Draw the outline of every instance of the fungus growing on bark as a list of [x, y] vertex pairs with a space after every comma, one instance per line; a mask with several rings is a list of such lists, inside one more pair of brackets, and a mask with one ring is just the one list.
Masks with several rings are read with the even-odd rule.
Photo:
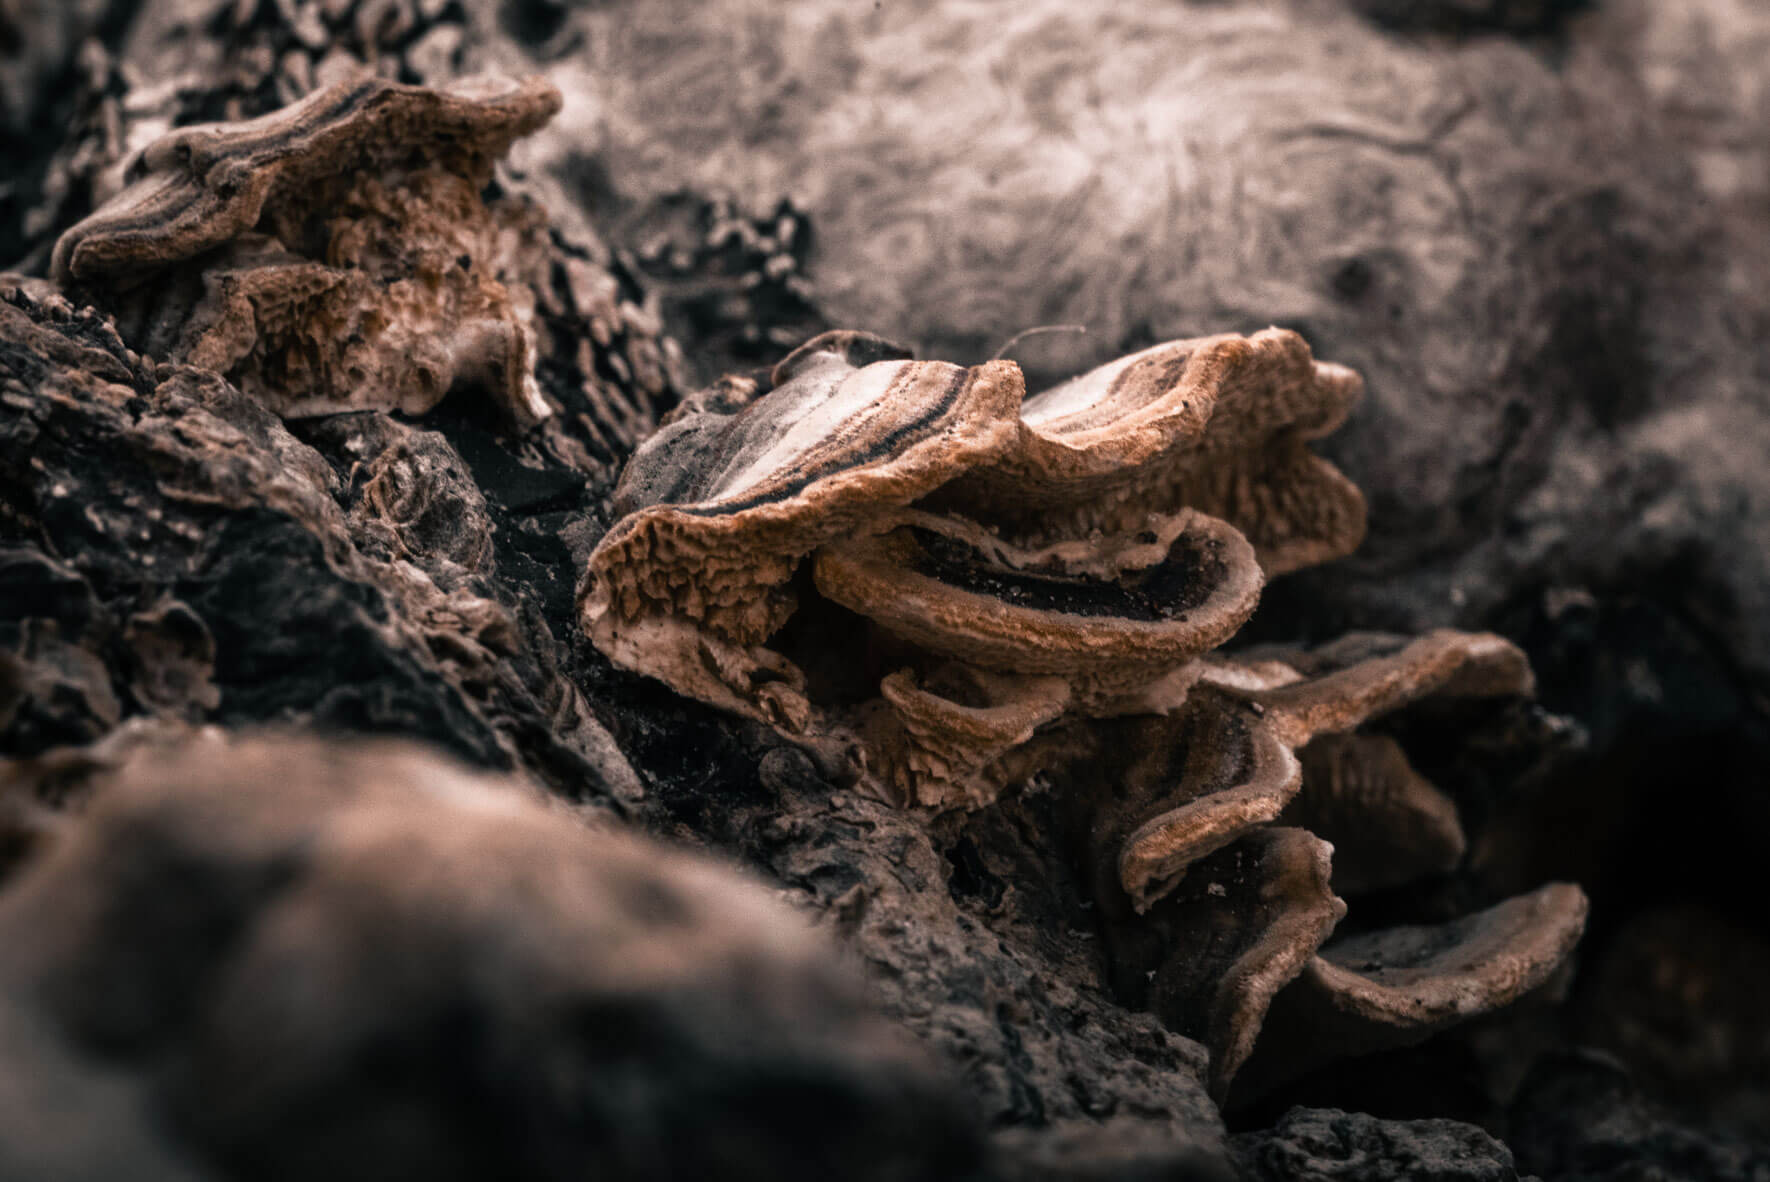
[[517, 84], [480, 81], [435, 91], [367, 77], [330, 86], [283, 110], [250, 121], [181, 128], [153, 142], [129, 165], [126, 188], [58, 240], [52, 261], [56, 278], [115, 312], [133, 348], [219, 372], [284, 417], [298, 417], [350, 409], [429, 410], [457, 384], [481, 385], [523, 426], [549, 414], [532, 374], [532, 297], [510, 278], [515, 255], [545, 233], [532, 207], [511, 198], [482, 198], [496, 164], [515, 139], [539, 129], [559, 108], [560, 94], [541, 78]]
[[[1212, 1049], [1212, 1093], [1224, 1099], [1262, 1031], [1268, 1004], [1287, 997], [1286, 1032], [1244, 1095], [1304, 1073], [1322, 1061], [1418, 1041], [1450, 1024], [1499, 1008], [1544, 983], [1567, 958], [1583, 927], [1586, 901], [1578, 888], [1560, 883], [1442, 926], [1371, 932], [1316, 951], [1345, 909], [1332, 893], [1393, 885], [1453, 867], [1465, 846], [1454, 803], [1412, 770], [1395, 740], [1355, 729], [1424, 699], [1525, 694], [1533, 685], [1521, 651], [1497, 636], [1439, 631], [1416, 640], [1357, 633], [1315, 651], [1256, 649], [1238, 659], [1212, 659], [1183, 708], [1164, 718], [1087, 724], [1102, 732], [1068, 751], [1057, 789], [1094, 803], [1086, 839], [1116, 988]], [[1332, 843], [1332, 886], [1324, 857], [1319, 882], [1300, 875], [1295, 862], [1270, 861], [1270, 834], [1294, 824]], [[1270, 932], [1224, 935], [1228, 921], [1198, 908], [1212, 894], [1232, 913], [1254, 908]], [[1200, 946], [1242, 967], [1233, 973], [1200, 976], [1188, 966]], [[1304, 1037], [1317, 1012], [1338, 1011], [1332, 1038]], [[1281, 758], [1253, 759], [1262, 747], [1278, 750]], [[1282, 1050], [1293, 1037], [1308, 1053]], [[1353, 856], [1343, 873], [1341, 843]]]
[[[1035, 776], [1058, 797], [1098, 905], [1116, 992], [1211, 1049], [1211, 1090], [1222, 1099], [1255, 1046], [1270, 1004], [1287, 992], [1362, 999], [1370, 1050], [1508, 1002], [1563, 961], [1584, 917], [1578, 888], [1557, 888], [1547, 909], [1518, 900], [1437, 931], [1441, 944], [1407, 962], [1408, 930], [1357, 938], [1394, 960], [1361, 985], [1325, 943], [1346, 906], [1333, 892], [1399, 883], [1456, 865], [1465, 845], [1454, 802], [1415, 773], [1394, 738], [1358, 728], [1421, 699], [1529, 693], [1532, 678], [1521, 652], [1499, 637], [1438, 631], [1417, 640], [1361, 634], [1313, 651], [1267, 649], [1213, 656], [1255, 610], [1264, 576], [1347, 553], [1363, 534], [1363, 499], [1305, 444], [1339, 424], [1360, 387], [1350, 370], [1315, 362], [1296, 333], [1268, 332], [1157, 345], [1024, 401], [1016, 366], [919, 363], [880, 339], [847, 332], [817, 337], [777, 367], [767, 394], [738, 378], [704, 393], [635, 453], [616, 495], [617, 521], [592, 555], [580, 599], [591, 639], [616, 662], [802, 738], [850, 741], [878, 790], [933, 810], [980, 807]], [[1489, 981], [1466, 963], [1477, 952], [1511, 967]]]
[[[1341, 420], [1359, 385], [1349, 370], [1314, 362], [1297, 334], [1271, 329], [1250, 338], [1224, 337], [1156, 346], [1025, 401], [1017, 367], [1001, 361], [970, 369], [909, 359], [907, 351], [864, 333], [826, 333], [777, 366], [766, 394], [730, 379], [694, 401], [633, 455], [616, 496], [617, 521], [592, 556], [579, 598], [591, 638], [613, 659], [705, 701], [767, 720], [792, 733], [859, 730], [869, 768], [903, 798], [938, 807], [985, 804], [997, 790], [987, 770], [1065, 709], [1094, 713], [1169, 709], [1183, 698], [1194, 659], [1227, 640], [1254, 609], [1263, 576], [1254, 549], [1238, 527], [1191, 503], [1200, 498], [1259, 525], [1274, 570], [1351, 548], [1362, 531], [1362, 501], [1348, 483], [1303, 445]], [[867, 704], [817, 717], [813, 692], [781, 633], [808, 598], [820, 611], [832, 603], [873, 621], [897, 667], [872, 670]], [[955, 661], [971, 670], [952, 675], [968, 692], [943, 702], [929, 676]], [[1014, 677], [1059, 677], [1069, 685], [1066, 705], [1053, 709], [1055, 689], [1015, 684]], [[813, 586], [793, 584], [799, 565], [815, 552]], [[1232, 496], [1216, 486], [1233, 469]]]

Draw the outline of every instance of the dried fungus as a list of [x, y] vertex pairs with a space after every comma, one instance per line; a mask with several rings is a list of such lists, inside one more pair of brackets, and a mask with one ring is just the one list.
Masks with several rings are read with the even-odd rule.
[[[1365, 1006], [1327, 1055], [1374, 1051], [1511, 1002], [1565, 961], [1585, 914], [1577, 887], [1552, 887], [1422, 935], [1400, 928], [1331, 943], [1350, 894], [1454, 868], [1466, 845], [1455, 803], [1414, 771], [1394, 737], [1362, 727], [1422, 700], [1529, 694], [1532, 677], [1520, 651], [1498, 636], [1437, 632], [1415, 640], [1359, 633], [1318, 649], [1216, 653], [1254, 612], [1265, 577], [1348, 553], [1363, 535], [1360, 494], [1306, 444], [1342, 422], [1361, 385], [1348, 369], [1315, 361], [1297, 334], [1276, 330], [1156, 345], [1026, 399], [1017, 367], [920, 362], [876, 336], [829, 332], [777, 366], [769, 385], [729, 378], [699, 396], [634, 455], [616, 498], [617, 522], [592, 555], [579, 600], [592, 640], [614, 660], [703, 700], [769, 722], [793, 739], [852, 752], [874, 792], [935, 811], [986, 806], [1015, 785], [1035, 781], [1056, 795], [1068, 829], [1050, 836], [1082, 862], [1100, 918], [1115, 992], [1211, 1050], [1210, 1089], [1222, 1101], [1258, 1045], [1269, 1007], [1327, 996]], [[1368, 944], [1373, 968], [1347, 968]], [[1279, 1037], [1274, 1057], [1302, 1065]]]
[[[1301, 826], [1332, 843], [1332, 870], [1316, 895], [1281, 889], [1282, 875], [1240, 888], [1267, 901], [1285, 897], [1302, 918], [1342, 905], [1333, 895], [1401, 884], [1453, 868], [1466, 846], [1454, 802], [1416, 773], [1392, 737], [1358, 728], [1421, 702], [1527, 693], [1532, 683], [1522, 653], [1498, 636], [1440, 631], [1412, 641], [1380, 634], [1354, 634], [1316, 650], [1250, 650], [1239, 658], [1212, 658], [1185, 706], [1165, 719], [1099, 722], [1045, 757], [1063, 765], [1057, 789], [1094, 802], [1085, 854], [1093, 866], [1114, 980], [1140, 997], [1139, 979], [1169, 982], [1150, 1002], [1171, 1025], [1197, 1032], [1212, 1049], [1211, 1088], [1219, 1098], [1250, 1097], [1323, 1061], [1414, 1042], [1450, 1024], [1499, 1008], [1546, 981], [1568, 958], [1584, 924], [1585, 900], [1578, 887], [1557, 884], [1423, 934], [1402, 927], [1344, 941], [1349, 957], [1368, 944], [1373, 978], [1363, 984], [1332, 966], [1350, 964], [1326, 941], [1333, 924], [1320, 928], [1308, 950], [1285, 960], [1288, 977], [1229, 975], [1203, 980], [1173, 969], [1169, 957], [1186, 961], [1202, 939], [1219, 948], [1223, 939], [1198, 928], [1185, 903], [1223, 879], [1211, 857], [1246, 857], [1247, 841], [1273, 826]], [[1366, 1002], [1362, 1019], [1340, 1023], [1344, 1034], [1312, 1044], [1303, 1024], [1281, 1025], [1252, 1080], [1235, 1083], [1276, 998], [1321, 997], [1332, 990], [1339, 1006], [1352, 994]], [[1285, 762], [1252, 758], [1261, 747], [1281, 753]], [[1239, 908], [1232, 876], [1220, 897]], [[1261, 964], [1278, 955], [1271, 945], [1260, 945]], [[1430, 955], [1403, 953], [1436, 940]], [[1318, 1049], [1287, 1050], [1293, 1039]]]
[[1188, 507], [1228, 520], [1252, 542], [1268, 576], [1350, 554], [1365, 534], [1363, 496], [1337, 469], [1308, 450], [1307, 443], [1340, 427], [1363, 388], [1359, 376], [1342, 366], [1315, 361], [1302, 337], [1292, 331], [1268, 329], [1250, 336], [1226, 335], [1160, 344], [1104, 365], [1025, 400], [1016, 445], [1003, 459], [966, 475], [941, 500], [961, 511], [1011, 522], [1017, 532], [1081, 536], [1093, 529], [1136, 528], [1146, 514]]
[[1451, 1025], [1497, 1010], [1553, 983], [1583, 933], [1589, 905], [1582, 891], [1572, 884], [1552, 883], [1478, 912], [1441, 924], [1387, 928], [1330, 941], [1271, 1002], [1260, 1044], [1236, 1087], [1253, 1095], [1342, 1057], [1414, 1044]]
[[1167, 517], [1151, 516], [1142, 530], [1028, 549], [1015, 546], [969, 520], [916, 513], [892, 533], [826, 545], [816, 556], [817, 591], [923, 650], [1005, 672], [1063, 675], [1094, 683], [1141, 685], [1224, 643], [1246, 620], [1257, 604], [1261, 581], [1250, 547], [1233, 526], [1185, 509]]
[[772, 390], [733, 413], [715, 409], [676, 418], [640, 447], [627, 466], [616, 492], [616, 511], [625, 513], [595, 549], [579, 599], [592, 641], [617, 663], [646, 673], [693, 697], [800, 732], [812, 721], [801, 670], [765, 644], [798, 607], [792, 577], [802, 561], [821, 545], [849, 534], [866, 533], [964, 468], [1007, 446], [1023, 389], [1017, 367], [1000, 361], [973, 368], [909, 360], [906, 352], [866, 333], [831, 333], [815, 338], [774, 367]]
[[560, 94], [541, 78], [513, 85], [485, 80], [434, 90], [366, 78], [336, 83], [274, 113], [244, 122], [184, 127], [149, 144], [128, 166], [126, 188], [57, 241], [52, 266], [58, 281], [114, 312], [132, 347], [219, 373], [281, 415], [292, 418], [356, 409], [428, 411], [457, 385], [482, 388], [518, 425], [531, 425], [551, 413], [534, 379], [534, 297], [515, 277], [545, 237], [545, 224], [531, 205], [510, 197], [484, 198], [495, 165], [516, 139], [540, 128], [559, 108]]

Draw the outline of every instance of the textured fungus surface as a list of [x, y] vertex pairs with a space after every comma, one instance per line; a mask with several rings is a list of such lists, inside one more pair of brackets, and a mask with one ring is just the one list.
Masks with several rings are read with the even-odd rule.
[[[1064, 798], [1065, 833], [1088, 865], [1117, 995], [1210, 1048], [1209, 1089], [1225, 1099], [1277, 996], [1301, 997], [1324, 978], [1353, 991], [1317, 953], [1347, 909], [1334, 892], [1403, 883], [1454, 867], [1467, 847], [1454, 803], [1414, 772], [1395, 740], [1356, 729], [1419, 700], [1529, 694], [1534, 686], [1523, 654], [1500, 637], [1439, 631], [1417, 640], [1358, 634], [1313, 651], [1253, 650], [1237, 657], [1212, 656], [1253, 614], [1265, 577], [1346, 553], [1362, 534], [1363, 500], [1306, 442], [1339, 426], [1360, 386], [1356, 374], [1315, 360], [1295, 332], [1155, 345], [1022, 402], [1018, 368], [998, 361], [980, 370], [920, 361], [865, 333], [825, 333], [776, 366], [768, 393], [731, 378], [703, 392], [637, 452], [616, 493], [618, 520], [591, 557], [581, 602], [592, 639], [615, 661], [799, 737], [855, 752], [865, 786], [910, 805], [977, 808], [1030, 781]], [[1321, 1058], [1375, 1051], [1504, 1005], [1566, 960], [1584, 922], [1584, 896], [1565, 886], [1560, 911], [1501, 906], [1513, 923], [1475, 924], [1478, 952], [1515, 969], [1509, 982], [1473, 981], [1465, 962], [1428, 960], [1386, 997], [1393, 1012], [1316, 1049]], [[1348, 869], [1334, 877], [1330, 843], [1284, 823], [1308, 820], [1352, 837]], [[1421, 999], [1448, 993], [1462, 1001], [1448, 1010]]]
[[[1562, 883], [1439, 928], [1383, 930], [1337, 943], [1326, 942], [1347, 907], [1336, 895], [1407, 882], [1453, 867], [1464, 846], [1455, 804], [1413, 771], [1392, 737], [1357, 733], [1355, 727], [1419, 701], [1520, 694], [1531, 688], [1521, 653], [1495, 636], [1438, 633], [1410, 642], [1386, 636], [1352, 636], [1314, 651], [1251, 650], [1246, 658], [1211, 665], [1180, 707], [1163, 716], [1079, 721], [1030, 748], [1054, 791], [1077, 801], [1115, 988], [1131, 1004], [1146, 1005], [1212, 1049], [1211, 1088], [1218, 1097], [1254, 1097], [1324, 1061], [1417, 1041], [1453, 1022], [1499, 1009], [1549, 979], [1567, 960], [1585, 924], [1586, 900], [1577, 887]], [[1254, 1076], [1231, 1091], [1258, 1038], [1265, 1038]], [[1268, 1006], [1283, 1003], [1274, 1034], [1264, 1034]], [[1336, 1020], [1295, 1019], [1313, 1002]], [[1292, 826], [1314, 820], [1334, 846]], [[1351, 836], [1349, 868], [1340, 871], [1340, 835]], [[1370, 979], [1351, 967], [1368, 943]]]
[[1236, 530], [1203, 514], [1186, 510], [1169, 517], [1150, 516], [1137, 531], [1030, 549], [1018, 548], [968, 521], [918, 514], [888, 535], [825, 546], [817, 556], [815, 570], [818, 592], [923, 650], [1007, 672], [1070, 675], [1077, 680], [1134, 685], [1151, 680], [1222, 644], [1242, 625], [1257, 603], [1261, 580], [1249, 546]]
[[684, 693], [800, 731], [810, 721], [800, 671], [762, 643], [785, 623], [797, 604], [790, 582], [801, 560], [826, 541], [870, 527], [1003, 446], [1012, 435], [1008, 418], [1023, 393], [1017, 369], [1005, 362], [968, 369], [944, 363], [910, 361], [899, 349], [864, 333], [830, 333], [808, 342], [774, 369], [772, 389], [735, 413], [708, 411], [678, 417], [640, 448], [624, 473], [615, 504], [625, 512], [594, 552], [581, 594], [585, 626], [600, 648], [619, 663], [654, 675]]
[[[1363, 503], [1349, 484], [1305, 445], [1341, 422], [1359, 387], [1355, 374], [1314, 360], [1298, 334], [1272, 329], [1249, 338], [1227, 336], [1155, 346], [1028, 399], [1012, 362], [972, 368], [909, 360], [907, 352], [867, 333], [825, 333], [777, 365], [765, 394], [744, 379], [728, 379], [689, 401], [628, 464], [614, 502], [619, 518], [593, 554], [580, 598], [588, 632], [605, 654], [705, 701], [767, 720], [793, 733], [858, 743], [862, 767], [897, 797], [937, 806], [986, 804], [1004, 786], [1002, 759], [1065, 710], [1102, 714], [1171, 709], [1195, 677], [1192, 660], [1224, 643], [1252, 614], [1263, 581], [1262, 560], [1276, 571], [1345, 553], [1361, 535]], [[871, 621], [877, 632], [861, 668], [873, 684], [821, 694], [819, 671], [795, 659], [804, 650], [844, 643], [834, 632], [814, 632], [832, 604]], [[974, 691], [943, 702], [934, 687], [942, 679]], [[1063, 678], [1066, 700], [1051, 686], [1013, 678]], [[811, 566], [815, 591], [794, 579], [802, 564]]]
[[353, 409], [429, 410], [458, 383], [482, 386], [519, 424], [532, 424], [550, 413], [534, 380], [533, 297], [519, 285], [513, 249], [536, 251], [545, 226], [521, 202], [481, 200], [495, 163], [517, 137], [536, 131], [559, 108], [559, 93], [541, 79], [513, 86], [489, 81], [446, 93], [366, 78], [332, 85], [281, 111], [245, 123], [185, 127], [147, 145], [131, 165], [123, 191], [59, 239], [52, 264], [59, 280], [102, 294], [142, 350], [222, 373], [281, 415], [295, 417]]
[[1356, 374], [1342, 366], [1313, 361], [1308, 345], [1294, 332], [1269, 329], [1248, 337], [1224, 336], [1159, 344], [1097, 368], [1025, 400], [1017, 446], [1003, 458], [960, 481], [943, 500], [968, 512], [1005, 518], [1024, 532], [1084, 534], [1094, 528], [1137, 528], [1146, 513], [1186, 506], [1225, 519], [1252, 541], [1269, 576], [1343, 556], [1355, 549], [1364, 533], [1364, 498], [1332, 465], [1311, 453], [1306, 444], [1339, 428], [1362, 387]]
[[1338, 939], [1326, 945], [1272, 1001], [1262, 1044], [1248, 1064], [1240, 1087], [1255, 1094], [1345, 1055], [1370, 1053], [1418, 1042], [1453, 1024], [1498, 1010], [1549, 984], [1567, 962], [1584, 929], [1589, 905], [1580, 889], [1570, 884], [1551, 884], [1476, 913], [1438, 925], [1394, 927]]

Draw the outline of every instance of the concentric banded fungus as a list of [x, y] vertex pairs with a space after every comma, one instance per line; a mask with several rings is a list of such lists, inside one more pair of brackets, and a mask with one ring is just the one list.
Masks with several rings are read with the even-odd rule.
[[1356, 374], [1341, 366], [1313, 361], [1307, 344], [1294, 332], [1269, 328], [1250, 337], [1224, 336], [1165, 343], [1115, 361], [1026, 400], [1017, 445], [1002, 458], [964, 478], [941, 498], [942, 503], [979, 518], [1011, 521], [1017, 531], [1043, 536], [1054, 527], [1078, 537], [1095, 528], [1135, 528], [1146, 513], [1190, 507], [1229, 521], [1252, 541], [1269, 576], [1349, 554], [1364, 536], [1364, 503], [1361, 494], [1336, 468], [1310, 453], [1306, 442], [1330, 433], [1342, 423], [1363, 386]]
[[[1056, 792], [1090, 872], [1118, 991], [1210, 1047], [1213, 1091], [1222, 1098], [1252, 1049], [1273, 998], [1309, 967], [1343, 994], [1352, 988], [1317, 951], [1345, 910], [1330, 881], [1329, 836], [1360, 856], [1347, 880], [1361, 886], [1393, 883], [1454, 864], [1465, 844], [1452, 802], [1414, 773], [1395, 740], [1356, 728], [1421, 698], [1528, 693], [1532, 680], [1521, 653], [1499, 637], [1438, 632], [1416, 641], [1361, 635], [1317, 651], [1259, 650], [1234, 659], [1207, 656], [1249, 617], [1268, 572], [1344, 554], [1363, 534], [1363, 503], [1355, 489], [1304, 445], [1340, 422], [1360, 384], [1347, 370], [1314, 362], [1296, 334], [1274, 331], [1153, 347], [1020, 404], [1018, 369], [917, 363], [875, 337], [828, 333], [787, 359], [762, 398], [737, 381], [710, 391], [636, 453], [617, 492], [619, 519], [593, 555], [580, 601], [591, 636], [609, 657], [696, 696], [800, 733], [823, 729], [858, 737], [867, 769], [900, 800], [933, 808], [976, 807], [1037, 774]], [[1463, 922], [1471, 938], [1535, 982], [1572, 947], [1580, 916], [1513, 906]], [[1399, 1012], [1415, 1002], [1444, 1021], [1505, 1003], [1506, 989], [1464, 989], [1469, 1004], [1451, 1012], [1431, 999], [1468, 977], [1453, 955], [1370, 985]], [[1317, 822], [1321, 837], [1284, 822]], [[794, 579], [809, 555], [812, 579]]]
[[[874, 770], [907, 799], [943, 808], [993, 799], [988, 767], [1050, 719], [1051, 688], [1012, 688], [1003, 676], [1063, 677], [1070, 689], [1067, 709], [1099, 714], [1172, 709], [1196, 675], [1189, 662], [1227, 639], [1254, 608], [1261, 580], [1259, 561], [1239, 529], [1186, 502], [1196, 495], [1251, 519], [1307, 503], [1315, 516], [1291, 514], [1258, 526], [1277, 569], [1344, 551], [1362, 534], [1362, 501], [1347, 482], [1303, 445], [1341, 420], [1359, 387], [1350, 371], [1314, 362], [1297, 334], [1271, 329], [1252, 338], [1224, 337], [1160, 346], [1087, 374], [1022, 406], [1018, 368], [1001, 361], [966, 371], [938, 363], [911, 363], [903, 350], [863, 333], [825, 333], [776, 367], [772, 391], [746, 405], [741, 383], [726, 383], [671, 422], [633, 456], [615, 500], [620, 518], [593, 555], [580, 600], [590, 635], [615, 662], [653, 675], [686, 693], [803, 733], [814, 716], [802, 667], [770, 642], [800, 606], [792, 573], [813, 549], [819, 596], [872, 619], [906, 651], [884, 700], [860, 711]], [[996, 675], [989, 691], [942, 703], [927, 678], [950, 660]], [[1212, 483], [1233, 468], [1233, 496]]]
[[893, 513], [1009, 445], [1023, 388], [1017, 367], [1002, 361], [968, 369], [942, 362], [917, 362], [879, 338], [857, 333], [830, 333], [811, 340], [775, 368], [772, 390], [733, 414], [691, 413], [667, 425], [633, 455], [616, 493], [617, 510], [624, 513], [592, 555], [579, 603], [593, 641], [618, 664], [646, 672], [688, 695], [801, 732], [811, 718], [801, 673], [786, 657], [763, 646], [798, 606], [789, 582], [801, 561], [819, 546], [841, 536], [889, 527]]
[[185, 127], [150, 144], [130, 167], [127, 188], [57, 241], [52, 265], [60, 282], [87, 289], [118, 315], [137, 349], [219, 371], [279, 413], [291, 417], [370, 407], [423, 413], [459, 382], [484, 385], [520, 424], [533, 423], [549, 412], [533, 380], [529, 293], [506, 284], [510, 253], [525, 235], [542, 232], [532, 210], [511, 199], [481, 200], [495, 163], [518, 137], [537, 131], [559, 108], [560, 94], [541, 78], [514, 85], [481, 82], [442, 92], [365, 78], [328, 87], [281, 111], [244, 123]]

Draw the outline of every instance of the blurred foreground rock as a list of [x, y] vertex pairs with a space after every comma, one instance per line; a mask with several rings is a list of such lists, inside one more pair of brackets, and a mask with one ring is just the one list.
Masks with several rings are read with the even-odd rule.
[[[89, 815], [15, 881], [0, 902], [0, 1046], [0, 1175], [9, 1179], [198, 1178], [895, 1178], [959, 1176], [977, 1162], [977, 1131], [966, 1104], [892, 1025], [869, 1013], [825, 942], [770, 892], [730, 871], [629, 834], [593, 827], [518, 782], [482, 776], [408, 745], [201, 734], [145, 749], [97, 782]], [[25, 771], [6, 790], [29, 789]]]

